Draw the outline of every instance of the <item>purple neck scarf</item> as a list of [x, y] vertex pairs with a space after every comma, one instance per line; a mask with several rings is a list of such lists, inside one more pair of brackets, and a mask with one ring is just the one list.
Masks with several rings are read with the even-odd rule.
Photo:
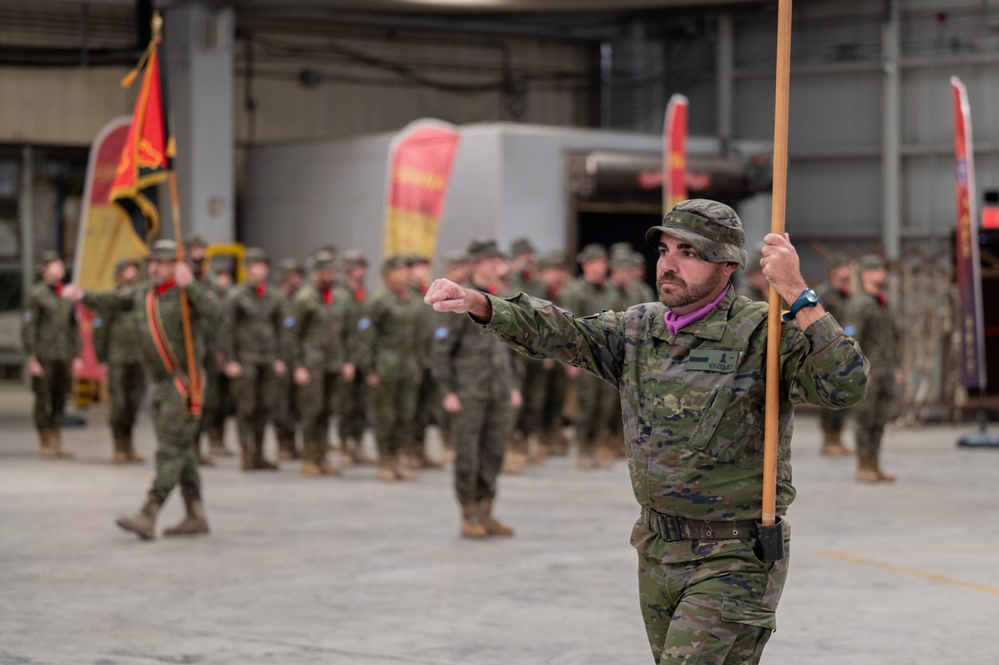
[[678, 331], [688, 326], [701, 320], [716, 307], [719, 302], [725, 297], [731, 287], [730, 283], [719, 295], [715, 300], [701, 308], [685, 315], [678, 315], [668, 308], [664, 315], [664, 319], [671, 336], [675, 336]]

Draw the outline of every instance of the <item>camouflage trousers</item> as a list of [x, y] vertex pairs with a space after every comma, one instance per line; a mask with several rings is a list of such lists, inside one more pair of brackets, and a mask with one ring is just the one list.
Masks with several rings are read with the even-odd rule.
[[657, 665], [745, 665], [758, 663], [764, 647], [775, 627], [775, 611], [784, 586], [788, 565], [788, 557], [773, 563], [763, 563], [754, 554], [751, 541], [729, 541], [733, 544], [712, 555], [694, 560], [669, 563], [639, 552], [639, 589], [641, 609], [654, 661]]
[[273, 410], [273, 421], [275, 430], [278, 437], [295, 437], [298, 418], [298, 409], [296, 397], [296, 386], [291, 378], [292, 368], [291, 366], [283, 377], [275, 377], [275, 384]]
[[427, 428], [432, 424], [440, 422], [439, 416], [441, 399], [442, 399], [436, 383], [428, 370], [422, 370], [421, 378], [415, 399], [414, 415], [411, 422], [410, 434], [408, 443], [424, 441]]
[[140, 363], [109, 364], [108, 377], [108, 386], [111, 397], [111, 405], [109, 421], [112, 432], [115, 436], [131, 436], [145, 389], [144, 371]]
[[568, 378], [562, 365], [558, 363], [549, 370], [542, 372], [542, 403], [539, 426], [544, 430], [550, 430], [561, 426], [568, 388]]
[[820, 411], [820, 422], [822, 431], [826, 433], [837, 433], [842, 432], [846, 418], [849, 409], [844, 409], [840, 410], [823, 408]]
[[276, 376], [272, 364], [247, 364], [242, 365], [242, 376], [230, 379], [230, 388], [235, 407], [239, 440], [244, 445], [252, 444], [258, 441], [262, 442], [276, 392]]
[[407, 444], [412, 433], [417, 403], [417, 387], [416, 383], [419, 373], [410, 369], [393, 369], [381, 367], [378, 372], [380, 383], [372, 392], [372, 407], [374, 418], [374, 432], [380, 456], [389, 457], [396, 455]]
[[151, 385], [152, 403], [152, 413], [157, 442], [155, 460], [156, 474], [149, 494], [163, 502], [178, 483], [184, 496], [201, 496], [201, 481], [198, 469], [196, 443], [199, 430], [199, 419], [189, 417], [186, 411], [186, 401], [178, 392], [171, 380], [157, 382]]
[[455, 448], [455, 489], [459, 501], [470, 500], [491, 499], [495, 497], [497, 478], [502, 467], [507, 441], [512, 433], [513, 421], [513, 410], [508, 399], [478, 398], [461, 395], [462, 411], [451, 415]]
[[517, 415], [517, 421], [515, 429], [527, 436], [536, 433], [541, 429], [542, 421], [542, 414], [545, 406], [546, 374], [542, 367], [542, 361], [533, 359], [525, 359], [525, 370], [521, 388], [523, 403]]
[[311, 380], [305, 386], [297, 386], [298, 409], [302, 420], [304, 460], [318, 463], [326, 459], [326, 450], [328, 446], [329, 422], [334, 409], [338, 374], [331, 371], [311, 370]]
[[360, 441], [367, 423], [369, 392], [366, 382], [366, 375], [358, 370], [353, 381], [349, 383], [345, 382], [340, 383], [337, 396], [338, 434], [341, 441], [349, 439]]
[[55, 429], [61, 428], [66, 401], [71, 387], [72, 378], [69, 361], [48, 361], [40, 360], [44, 373], [42, 377], [32, 377], [32, 390], [35, 396], [34, 415], [35, 426], [38, 430]]
[[205, 368], [205, 383], [203, 401], [202, 421], [201, 425], [204, 430], [223, 429], [227, 416], [233, 413], [234, 406], [230, 390], [230, 380], [220, 368], [216, 367], [214, 362], [209, 362], [210, 368]]
[[858, 451], [876, 451], [880, 449], [882, 439], [885, 426], [894, 417], [895, 397], [895, 387], [893, 377], [869, 380], [867, 397], [851, 409], [855, 415], [855, 437]]
[[580, 451], [584, 453], [591, 453], [595, 448], [596, 442], [608, 429], [607, 425], [612, 414], [615, 402], [619, 402], [619, 394], [614, 388], [601, 379], [587, 372], [582, 372], [577, 379], [577, 404], [575, 420], [576, 437], [580, 447]]

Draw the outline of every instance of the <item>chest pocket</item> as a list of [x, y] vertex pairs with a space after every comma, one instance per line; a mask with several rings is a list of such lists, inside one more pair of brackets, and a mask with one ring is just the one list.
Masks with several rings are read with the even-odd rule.
[[710, 394], [698, 423], [692, 431], [689, 441], [690, 447], [700, 451], [718, 461], [744, 467], [756, 467], [763, 444], [763, 405], [745, 394], [738, 394], [729, 385], [719, 385]]

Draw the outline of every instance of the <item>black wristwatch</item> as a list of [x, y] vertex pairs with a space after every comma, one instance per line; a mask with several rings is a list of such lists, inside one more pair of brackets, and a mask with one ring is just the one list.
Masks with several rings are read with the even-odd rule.
[[806, 288], [799, 296], [791, 306], [789, 312], [785, 313], [782, 318], [786, 322], [793, 320], [796, 314], [805, 307], [813, 307], [817, 305], [819, 301], [819, 295], [812, 289]]

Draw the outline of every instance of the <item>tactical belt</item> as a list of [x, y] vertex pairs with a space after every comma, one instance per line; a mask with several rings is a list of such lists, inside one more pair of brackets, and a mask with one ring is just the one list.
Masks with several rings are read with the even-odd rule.
[[757, 536], [758, 532], [755, 520], [742, 520], [738, 521], [722, 520], [697, 520], [660, 513], [650, 508], [642, 507], [641, 512], [642, 523], [653, 532], [670, 542], [698, 539], [705, 540], [749, 539]]

